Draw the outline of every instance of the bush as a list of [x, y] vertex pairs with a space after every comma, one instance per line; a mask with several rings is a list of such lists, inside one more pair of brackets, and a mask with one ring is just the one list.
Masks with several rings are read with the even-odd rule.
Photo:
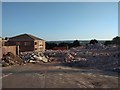
[[93, 40], [92, 40], [88, 43], [91, 44], [95, 44], [99, 42], [95, 39]]
[[73, 47], [75, 47], [80, 46], [80, 42], [77, 40], [76, 39], [73, 43]]
[[113, 38], [112, 43], [118, 45], [120, 45], [120, 37], [116, 36], [117, 37]]

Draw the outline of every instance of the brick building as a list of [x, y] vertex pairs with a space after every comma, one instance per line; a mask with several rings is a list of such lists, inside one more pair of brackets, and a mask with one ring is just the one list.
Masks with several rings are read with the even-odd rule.
[[19, 46], [19, 51], [21, 52], [34, 51], [44, 51], [45, 49], [45, 40], [39, 38], [29, 34], [22, 34], [17, 36], [16, 36], [9, 38], [9, 39], [6, 44], [7, 45], [9, 46], [10, 44], [10, 46], [13, 45]]

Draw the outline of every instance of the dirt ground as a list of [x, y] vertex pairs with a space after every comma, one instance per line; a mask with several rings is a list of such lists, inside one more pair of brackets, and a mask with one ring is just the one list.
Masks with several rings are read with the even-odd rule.
[[64, 66], [60, 64], [53, 63], [50, 63], [46, 64], [30, 64], [18, 66], [4, 67], [3, 70], [3, 74], [1, 78], [2, 80], [2, 84], [3, 88], [118, 88], [118, 73], [110, 71], [104, 71], [96, 69], [88, 68], [79, 68]]

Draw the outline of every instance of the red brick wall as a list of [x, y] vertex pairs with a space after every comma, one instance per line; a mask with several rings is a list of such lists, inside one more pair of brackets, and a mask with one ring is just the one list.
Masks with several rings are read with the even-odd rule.
[[[10, 46], [14, 45], [19, 46], [19, 48], [20, 52], [33, 51], [34, 51], [34, 41], [11, 41], [7, 42], [8, 47], [10, 44]], [[29, 45], [29, 43], [30, 43], [30, 44]]]
[[2, 57], [2, 38], [0, 38], [0, 60]]
[[69, 48], [65, 47], [54, 47], [53, 50], [67, 50]]
[[2, 54], [8, 54], [6, 53], [10, 52], [13, 53], [16, 57], [16, 46], [2, 46]]
[[[20, 42], [20, 50], [21, 52], [30, 51], [34, 51], [34, 42], [30, 41], [24, 41]], [[26, 44], [24, 43], [30, 43], [28, 44], [24, 45]]]

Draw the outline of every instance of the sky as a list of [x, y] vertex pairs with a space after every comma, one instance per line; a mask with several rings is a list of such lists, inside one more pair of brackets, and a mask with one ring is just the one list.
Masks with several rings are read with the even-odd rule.
[[31, 34], [38, 37], [46, 40], [47, 41], [69, 40], [89, 40], [93, 39], [104, 40], [110, 40], [114, 37], [118, 35], [118, 3], [116, 2], [3, 2], [2, 5], [2, 36], [5, 37], [10, 37], [26, 33]]

